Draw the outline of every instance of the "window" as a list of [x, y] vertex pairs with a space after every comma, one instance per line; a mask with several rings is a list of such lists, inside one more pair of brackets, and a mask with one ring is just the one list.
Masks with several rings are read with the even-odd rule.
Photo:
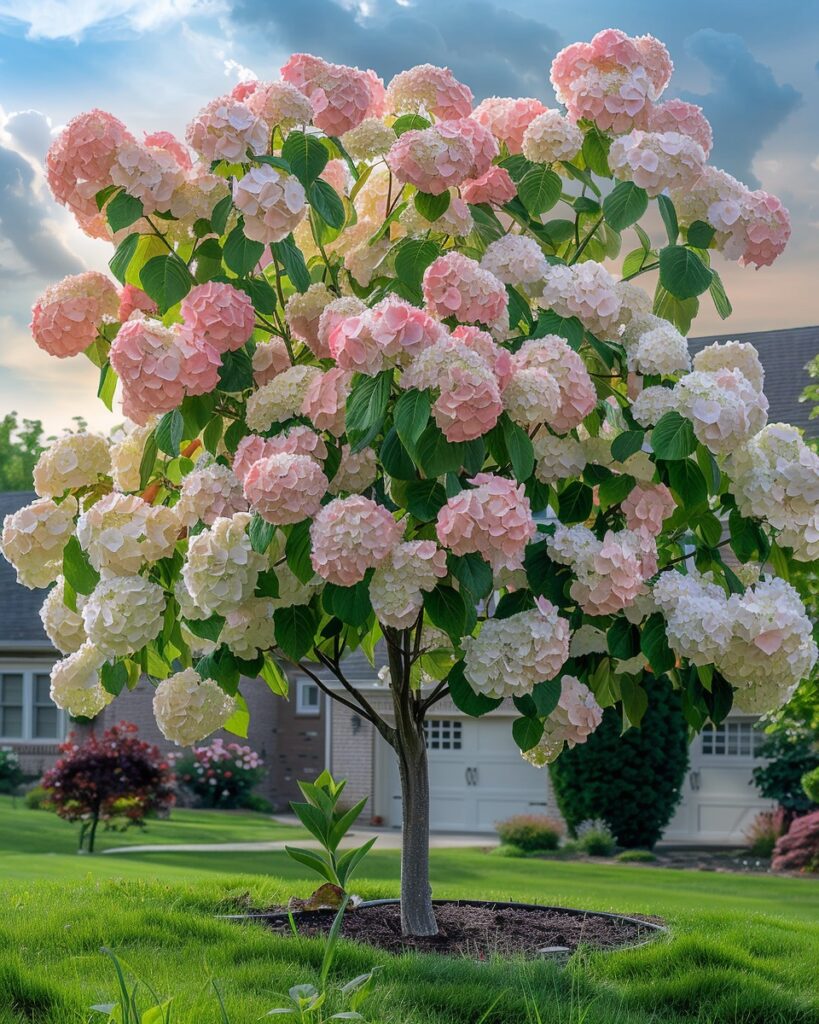
[[320, 714], [320, 691], [318, 686], [310, 680], [301, 679], [297, 681], [296, 692], [296, 713], [302, 715], [316, 715]]
[[764, 737], [753, 721], [728, 721], [717, 726], [707, 725], [702, 732], [702, 755], [726, 757], [755, 757]]
[[27, 669], [11, 667], [0, 667], [0, 739], [9, 740], [61, 741], [65, 733], [65, 716], [50, 699], [50, 675], [43, 669]]
[[459, 720], [439, 719], [428, 719], [423, 722], [427, 749], [432, 750], [460, 750], [462, 746], [462, 724]]

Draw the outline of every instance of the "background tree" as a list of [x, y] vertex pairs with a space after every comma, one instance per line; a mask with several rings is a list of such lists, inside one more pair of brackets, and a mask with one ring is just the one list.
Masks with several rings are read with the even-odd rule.
[[43, 449], [43, 429], [41, 420], [24, 419], [20, 425], [16, 411], [5, 415], [0, 422], [0, 491], [22, 491], [31, 489], [33, 469]]
[[649, 701], [639, 729], [629, 728], [624, 734], [622, 714], [615, 706], [605, 710], [601, 725], [584, 744], [565, 750], [550, 767], [550, 777], [560, 811], [573, 834], [583, 821], [600, 818], [607, 822], [620, 846], [652, 848], [661, 837], [679, 802], [689, 761], [688, 735], [680, 695], [665, 676], [656, 678], [647, 674], [642, 685]]
[[78, 747], [71, 738], [60, 748], [64, 754], [43, 777], [42, 785], [48, 792], [53, 808], [60, 817], [71, 822], [80, 822], [79, 849], [93, 854], [98, 825], [102, 821], [106, 828], [142, 827], [147, 817], [169, 809], [174, 803], [173, 776], [168, 764], [162, 757], [158, 748], [137, 737], [137, 725], [125, 722], [105, 730], [101, 737], [93, 733]]

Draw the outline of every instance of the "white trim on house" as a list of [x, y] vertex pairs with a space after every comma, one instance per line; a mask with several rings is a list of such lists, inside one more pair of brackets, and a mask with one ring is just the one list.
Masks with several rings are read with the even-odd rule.
[[[52, 746], [63, 741], [66, 735], [68, 722], [66, 714], [61, 709], [56, 709], [57, 734], [50, 736], [36, 736], [36, 712], [38, 707], [49, 709], [55, 707], [49, 698], [38, 703], [36, 699], [36, 676], [48, 678], [53, 662], [42, 660], [19, 660], [1, 658], [0, 663], [0, 743], [12, 746], [16, 744]], [[22, 676], [21, 714], [21, 735], [6, 735], [3, 730], [3, 721], [2, 706], [7, 703], [11, 706], [17, 706], [4, 701], [2, 676]]]
[[296, 683], [296, 714], [307, 716], [319, 716], [321, 712], [321, 692], [316, 683], [307, 678], [297, 678]]

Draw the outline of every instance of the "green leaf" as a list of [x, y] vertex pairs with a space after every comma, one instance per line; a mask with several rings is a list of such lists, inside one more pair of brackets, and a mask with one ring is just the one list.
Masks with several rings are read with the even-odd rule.
[[503, 416], [502, 426], [504, 437], [516, 480], [520, 483], [524, 483], [532, 474], [534, 467], [534, 454], [532, 442], [525, 430], [511, 420], [508, 416]]
[[579, 349], [584, 337], [584, 327], [576, 317], [564, 318], [550, 310], [542, 310], [529, 337], [538, 338], [551, 334], [555, 334], [566, 339], [570, 346], [575, 349]]
[[707, 222], [700, 220], [696, 220], [691, 223], [687, 230], [687, 244], [696, 248], [707, 249], [710, 245], [716, 233], [714, 228]]
[[611, 452], [612, 456], [616, 461], [623, 462], [632, 455], [641, 450], [645, 437], [645, 431], [636, 429], [625, 431], [617, 436], [611, 443]]
[[139, 468], [140, 476], [140, 488], [146, 487], [153, 473], [155, 465], [158, 449], [154, 431], [148, 437], [144, 446]]
[[730, 545], [740, 562], [745, 563], [768, 554], [769, 547], [764, 534], [757, 523], [750, 519], [743, 517], [737, 509], [732, 509], [729, 515], [728, 522], [730, 538]]
[[524, 753], [535, 747], [543, 736], [544, 724], [539, 718], [523, 717], [512, 721], [512, 732], [513, 738], [519, 749]]
[[713, 677], [710, 691], [703, 689], [703, 699], [708, 710], [709, 716], [714, 725], [719, 725], [727, 716], [733, 704], [734, 690], [720, 673], [715, 672]]
[[487, 597], [491, 594], [493, 587], [493, 575], [491, 567], [476, 553], [471, 553], [461, 556], [457, 556], [449, 553], [447, 557], [447, 565], [453, 577], [458, 580], [462, 588], [467, 589], [475, 602]]
[[693, 511], [697, 506], [707, 503], [708, 493], [706, 481], [699, 467], [693, 460], [687, 458], [670, 462], [667, 468], [671, 488], [681, 500], [687, 511]]
[[708, 289], [713, 279], [712, 273], [697, 253], [684, 246], [673, 245], [660, 250], [659, 257], [660, 282], [666, 290], [679, 299], [689, 299], [697, 296]]
[[231, 393], [239, 393], [253, 386], [253, 373], [252, 358], [247, 349], [242, 348], [235, 351], [225, 353], [222, 357], [222, 364], [219, 371], [218, 386], [220, 390]]
[[121, 189], [105, 206], [105, 215], [111, 230], [115, 233], [132, 224], [143, 216], [144, 210], [142, 201]]
[[472, 717], [479, 717], [488, 713], [501, 705], [503, 698], [491, 698], [474, 690], [465, 678], [463, 661], [458, 661], [452, 668], [447, 677], [447, 681], [451, 698], [457, 708]]
[[220, 236], [224, 234], [228, 218], [232, 208], [232, 195], [227, 195], [220, 200], [214, 207], [210, 216], [210, 222], [214, 232]]
[[601, 177], [610, 177], [611, 173], [608, 162], [608, 155], [612, 140], [595, 126], [592, 126], [585, 135], [582, 148], [582, 154], [588, 169]]
[[426, 476], [430, 478], [439, 477], [449, 472], [457, 472], [461, 467], [464, 456], [464, 447], [462, 443], [448, 441], [436, 423], [430, 423], [424, 431], [416, 445], [417, 459]]
[[259, 554], [264, 554], [268, 549], [276, 531], [276, 526], [266, 521], [257, 513], [255, 513], [247, 529], [248, 536], [250, 540], [252, 549]]
[[554, 207], [560, 198], [562, 190], [562, 181], [558, 174], [545, 165], [538, 165], [527, 171], [518, 183], [518, 194], [530, 216], [537, 217]]
[[344, 226], [346, 214], [342, 200], [329, 183], [319, 178], [308, 187], [308, 201], [315, 211], [327, 225], [334, 229], [339, 229]]
[[640, 678], [624, 674], [620, 678], [621, 699], [624, 717], [629, 726], [639, 727], [648, 707], [648, 696], [644, 688], [640, 683]]
[[395, 404], [393, 414], [395, 428], [401, 441], [408, 450], [412, 451], [416, 443], [424, 431], [429, 420], [430, 410], [430, 399], [429, 392], [411, 389], [402, 393]]
[[654, 675], [661, 675], [674, 667], [676, 660], [675, 656], [668, 643], [664, 617], [659, 613], [654, 613], [647, 619], [642, 628], [640, 639], [640, 649], [648, 661]]
[[311, 278], [302, 254], [291, 235], [279, 242], [271, 244], [271, 251], [275, 259], [282, 264], [287, 275], [296, 290], [303, 294], [310, 286]]
[[619, 660], [627, 660], [637, 655], [640, 651], [640, 631], [624, 617], [617, 617], [606, 633], [608, 650], [611, 655]]
[[140, 272], [140, 281], [145, 292], [156, 302], [161, 313], [165, 312], [184, 298], [194, 283], [187, 268], [180, 258], [174, 254], [163, 256], [157, 256], [149, 260]]
[[393, 122], [392, 127], [396, 135], [399, 136], [405, 132], [411, 130], [423, 130], [431, 126], [431, 122], [420, 115], [415, 113], [409, 113], [399, 117]]
[[118, 378], [110, 363], [106, 362], [101, 368], [97, 395], [103, 402], [108, 409], [112, 412], [115, 391]]
[[346, 426], [347, 436], [353, 453], [360, 451], [373, 441], [383, 426], [388, 404], [392, 379], [392, 370], [385, 370], [372, 377], [360, 376], [354, 383], [346, 404]]
[[414, 204], [419, 214], [427, 221], [432, 222], [436, 220], [444, 214], [449, 207], [451, 199], [450, 193], [448, 190], [438, 195], [434, 195], [422, 192], [417, 192], [414, 198]]
[[509, 284], [505, 285], [508, 298], [508, 314], [510, 327], [515, 330], [521, 322], [527, 325], [531, 325], [533, 321], [532, 312], [528, 300], [524, 298], [516, 288]]
[[578, 481], [573, 481], [561, 493], [558, 498], [558, 517], [563, 524], [581, 523], [588, 519], [591, 513], [593, 505], [593, 493], [592, 488]]
[[423, 521], [431, 521], [435, 519], [441, 507], [447, 503], [447, 497], [444, 487], [435, 479], [417, 480], [408, 482], [405, 489], [405, 506], [412, 515]]
[[191, 633], [200, 638], [213, 642], [217, 642], [226, 619], [222, 616], [215, 614], [204, 620], [185, 620], [185, 624]]
[[380, 457], [383, 467], [391, 477], [401, 480], [414, 480], [416, 476], [416, 470], [414, 462], [401, 441], [395, 429], [393, 427], [386, 435], [380, 449]]
[[720, 276], [716, 271], [712, 270], [712, 280], [708, 290], [710, 294], [716, 310], [721, 319], [726, 319], [732, 314], [733, 310], [732, 305], [725, 291], [723, 283]]
[[315, 136], [299, 131], [290, 131], [282, 147], [281, 156], [289, 164], [291, 171], [298, 179], [305, 188], [317, 179], [325, 167], [329, 159], [329, 152]]
[[289, 689], [289, 683], [287, 677], [281, 669], [276, 661], [270, 655], [266, 655], [264, 661], [262, 668], [259, 674], [273, 693], [280, 696], [287, 696]]
[[664, 288], [659, 281], [656, 286], [653, 306], [654, 314], [672, 323], [682, 334], [686, 335], [690, 332], [691, 325], [699, 310], [699, 298], [679, 299]]
[[302, 657], [312, 649], [317, 625], [316, 615], [307, 604], [277, 608], [274, 612], [274, 622], [276, 645], [289, 657], [295, 661], [299, 661]]
[[262, 597], [266, 597], [274, 599], [279, 598], [279, 581], [274, 569], [260, 571], [257, 581], [253, 596]]
[[307, 519], [290, 527], [285, 547], [285, 556], [287, 565], [300, 582], [305, 583], [309, 582], [315, 574], [310, 557], [311, 548], [310, 533], [310, 524]]
[[363, 580], [353, 586], [345, 587], [327, 583], [322, 592], [322, 602], [325, 609], [330, 615], [334, 615], [343, 622], [355, 627], [360, 627], [365, 623], [373, 611], [369, 595], [368, 581]]
[[531, 695], [539, 715], [547, 717], [554, 711], [558, 704], [562, 688], [560, 676], [549, 680], [543, 681], [535, 685]]
[[670, 198], [663, 194], [659, 194], [657, 198], [658, 205], [661, 216], [666, 229], [669, 245], [674, 245], [679, 235], [679, 229], [677, 216], [673, 203]]
[[627, 474], [617, 474], [609, 477], [599, 484], [598, 498], [601, 509], [604, 510], [623, 501], [633, 489], [636, 482], [634, 478]]
[[620, 181], [603, 200], [603, 210], [607, 223], [617, 231], [621, 231], [638, 221], [646, 211], [648, 204], [648, 197], [644, 189], [629, 181]]
[[241, 277], [251, 274], [259, 262], [264, 252], [264, 247], [262, 243], [247, 238], [243, 229], [243, 219], [227, 235], [223, 251], [223, 259], [226, 266], [236, 274]]
[[164, 453], [172, 457], [179, 456], [180, 446], [184, 431], [184, 423], [182, 415], [178, 408], [162, 415], [154, 433], [157, 448]]
[[437, 258], [440, 252], [440, 248], [437, 243], [428, 239], [409, 239], [400, 243], [396, 248], [394, 264], [397, 279], [415, 290], [419, 288], [425, 271], [430, 264]]
[[500, 161], [499, 165], [507, 171], [514, 182], [518, 183], [529, 171], [537, 169], [538, 165], [527, 159], [521, 154], [513, 154]]
[[102, 189], [95, 194], [95, 200], [98, 211], [102, 211], [105, 205], [114, 194], [119, 191], [120, 187], [112, 184]]
[[675, 461], [685, 459], [696, 450], [697, 443], [692, 424], [676, 411], [671, 411], [664, 414], [651, 431], [651, 445], [656, 457], [666, 461]]
[[696, 515], [690, 522], [699, 533], [706, 545], [710, 547], [715, 547], [719, 542], [722, 536], [723, 530], [723, 525], [714, 513], [709, 511], [705, 511]]
[[112, 663], [104, 663], [100, 671], [100, 681], [104, 690], [109, 693], [118, 696], [128, 683], [128, 670], [125, 664], [120, 661]]
[[127, 236], [118, 246], [108, 265], [113, 275], [121, 284], [125, 284], [127, 271], [138, 245], [140, 237], [139, 233], [132, 233]]
[[457, 641], [463, 636], [467, 615], [464, 600], [460, 593], [450, 586], [443, 584], [437, 584], [433, 590], [424, 593], [424, 608], [427, 615], [434, 625], [443, 630], [452, 638]]
[[72, 535], [69, 539], [63, 553], [63, 563], [62, 574], [76, 593], [86, 595], [90, 594], [99, 581], [100, 577], [98, 572], [92, 567], [84, 551], [76, 537]]

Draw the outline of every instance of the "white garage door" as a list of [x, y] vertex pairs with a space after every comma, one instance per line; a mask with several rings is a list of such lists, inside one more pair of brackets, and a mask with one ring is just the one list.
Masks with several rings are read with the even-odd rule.
[[667, 841], [686, 841], [710, 843], [744, 843], [746, 831], [757, 814], [774, 806], [772, 802], [762, 797], [753, 783], [752, 768], [762, 762], [755, 755], [763, 736], [757, 727], [757, 719], [750, 717], [731, 717], [718, 727], [708, 727], [695, 739], [690, 751], [690, 769], [684, 784], [683, 799], [663, 838]]
[[[492, 832], [496, 822], [518, 813], [547, 813], [548, 773], [524, 762], [511, 734], [511, 718], [486, 718], [478, 720], [439, 717], [426, 720], [431, 792], [430, 824], [432, 830], [447, 831]], [[401, 819], [401, 796], [397, 762], [393, 754], [390, 764], [390, 825], [399, 826]]]

